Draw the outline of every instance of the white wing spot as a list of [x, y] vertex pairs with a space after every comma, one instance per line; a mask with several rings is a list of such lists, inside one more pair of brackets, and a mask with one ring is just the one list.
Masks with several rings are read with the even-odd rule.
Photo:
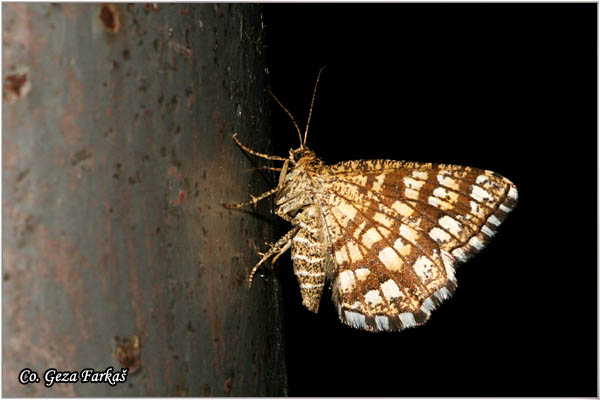
[[470, 196], [474, 199], [480, 202], [491, 201], [492, 199], [492, 195], [484, 189], [478, 186], [474, 185], [472, 185], [471, 195]]
[[369, 248], [371, 248], [375, 243], [379, 242], [382, 238], [382, 237], [375, 228], [371, 228], [366, 232], [364, 234], [361, 240], [364, 245]]
[[414, 213], [414, 210], [404, 203], [400, 201], [396, 201], [392, 204], [391, 208], [398, 212], [401, 216], [408, 217]]
[[409, 244], [404, 244], [404, 243], [401, 238], [398, 238], [394, 243], [393, 248], [398, 251], [398, 253], [402, 256], [406, 256], [410, 254], [411, 250], [411, 245]]
[[447, 232], [443, 230], [438, 227], [433, 227], [429, 233], [429, 236], [437, 242], [440, 243], [445, 243], [450, 241], [451, 237]]
[[449, 231], [456, 236], [460, 235], [460, 234], [462, 230], [462, 224], [451, 217], [446, 215], [439, 219], [438, 222], [441, 226]]
[[433, 262], [428, 258], [424, 256], [420, 256], [422, 257], [418, 258], [413, 267], [416, 274], [417, 274], [423, 283], [431, 279], [433, 275], [432, 270], [433, 266]]
[[363, 257], [359, 249], [358, 245], [354, 242], [348, 242], [346, 244], [350, 258], [351, 263], [352, 262], [356, 262], [362, 260]]
[[376, 177], [375, 178], [372, 189], [373, 191], [377, 191], [381, 190], [383, 183], [385, 179], [385, 174], [381, 174]]
[[448, 193], [445, 188], [441, 187], [437, 187], [433, 192], [434, 195], [439, 198], [444, 199], [448, 196]]
[[333, 207], [331, 211], [333, 215], [339, 222], [343, 226], [347, 225], [349, 220], [353, 219], [357, 212], [355, 208], [344, 200], [340, 202], [337, 206]]
[[385, 297], [388, 301], [391, 301], [396, 298], [404, 297], [403, 293], [400, 290], [398, 286], [395, 282], [394, 280], [390, 279], [389, 280], [380, 285], [382, 291]]
[[348, 219], [352, 219], [356, 216], [357, 210], [350, 202], [344, 201], [336, 208], [340, 209], [342, 213], [346, 215]]
[[[445, 188], [439, 187], [433, 191], [434, 196], [429, 196], [428, 203], [434, 206], [441, 208], [442, 210], [446, 210], [454, 208], [454, 204], [458, 201], [459, 194], [455, 192], [448, 192]], [[444, 201], [440, 201], [441, 198]]]
[[440, 207], [441, 203], [442, 203], [441, 201], [438, 197], [430, 196], [429, 196], [428, 200], [428, 204], [429, 204], [435, 207]]
[[377, 305], [383, 303], [383, 300], [380, 295], [378, 290], [369, 290], [365, 295], [365, 300], [366, 302], [371, 304], [372, 305]]
[[412, 172], [412, 176], [413, 178], [417, 178], [423, 180], [427, 180], [428, 176], [428, 173], [424, 171], [420, 171], [416, 170]]
[[348, 261], [348, 257], [344, 248], [343, 247], [341, 248], [335, 252], [335, 257], [338, 264], [343, 264]]
[[414, 200], [418, 200], [419, 195], [419, 191], [413, 189], [407, 188], [405, 190], [405, 197], [408, 199]]
[[473, 213], [475, 215], [480, 217], [483, 216], [482, 211], [480, 206], [476, 201], [472, 200], [470, 201], [471, 213]]
[[402, 224], [399, 229], [399, 231], [403, 238], [407, 239], [409, 241], [414, 243], [417, 239], [417, 234], [414, 229], [413, 229], [406, 225]]
[[403, 181], [406, 187], [414, 190], [419, 191], [424, 184], [426, 182], [417, 180], [409, 177], [404, 177]]
[[397, 269], [402, 265], [402, 261], [394, 250], [389, 247], [387, 247], [380, 251], [378, 257], [383, 264], [389, 269], [393, 270]]
[[378, 212], [374, 215], [373, 220], [380, 223], [381, 224], [386, 227], [391, 227], [394, 222], [393, 220], [384, 214], [379, 212]]
[[447, 176], [449, 173], [446, 171], [442, 171], [437, 175], [437, 179], [440, 184], [455, 190], [459, 190], [459, 183], [451, 177]]
[[339, 284], [339, 287], [342, 292], [350, 291], [354, 288], [355, 284], [355, 282], [354, 273], [350, 270], [346, 270], [339, 274], [338, 280]]
[[354, 271], [357, 279], [363, 281], [361, 280], [365, 280], [368, 275], [370, 274], [370, 270], [368, 268], [362, 267], [360, 268], [359, 268]]
[[476, 183], [479, 185], [483, 184], [488, 182], [489, 180], [488, 176], [484, 175], [479, 175], [476, 179]]

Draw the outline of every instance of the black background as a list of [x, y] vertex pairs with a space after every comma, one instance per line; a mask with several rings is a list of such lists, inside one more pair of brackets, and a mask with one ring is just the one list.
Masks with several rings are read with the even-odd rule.
[[[457, 271], [459, 290], [434, 313], [426, 325], [396, 333], [368, 333], [340, 324], [327, 292], [317, 315], [304, 310], [288, 256], [279, 258], [276, 275], [283, 282], [289, 395], [350, 396], [597, 396], [596, 150], [596, 4], [285, 4], [264, 6], [270, 88], [304, 127], [317, 71], [326, 64], [318, 90], [307, 144], [327, 163], [353, 159], [389, 159], [460, 164], [493, 170], [512, 180], [519, 189], [519, 203], [486, 249]], [[274, 147], [281, 156], [299, 144], [291, 121], [275, 102], [271, 102]], [[280, 234], [290, 228], [283, 221]]]

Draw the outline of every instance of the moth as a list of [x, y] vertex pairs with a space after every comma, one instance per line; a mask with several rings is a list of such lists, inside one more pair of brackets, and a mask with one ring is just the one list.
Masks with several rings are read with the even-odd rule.
[[249, 154], [269, 160], [283, 162], [282, 168], [270, 168], [280, 172], [278, 186], [247, 202], [224, 206], [231, 209], [252, 205], [269, 196], [275, 195], [275, 214], [292, 224], [291, 229], [264, 253], [249, 275], [249, 287], [258, 268], [269, 259], [274, 261], [290, 248], [294, 273], [299, 283], [303, 306], [317, 313], [325, 285], [329, 285], [340, 320], [349, 326], [369, 331], [397, 331], [424, 324], [438, 305], [453, 294], [456, 288], [455, 267], [483, 249], [517, 202], [517, 188], [511, 181], [492, 171], [455, 165], [385, 160], [359, 160], [326, 165], [305, 145], [321, 69], [318, 74], [303, 136], [291, 113], [272, 95], [292, 120], [300, 138], [300, 148], [290, 149], [288, 158], [260, 153], [245, 146], [233, 135], [234, 142]]

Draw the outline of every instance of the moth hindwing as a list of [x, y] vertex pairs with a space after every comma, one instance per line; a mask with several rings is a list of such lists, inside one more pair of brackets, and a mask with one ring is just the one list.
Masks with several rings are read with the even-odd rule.
[[[287, 158], [262, 154], [246, 147], [234, 136], [235, 142], [248, 153], [267, 159], [283, 162], [277, 187], [247, 202], [225, 206], [232, 209], [255, 203], [271, 195], [275, 195], [276, 214], [292, 224], [291, 230], [271, 246], [254, 267], [249, 278], [249, 286], [258, 267], [270, 258], [276, 259], [290, 248], [294, 272], [299, 283], [303, 303], [309, 311], [317, 312], [324, 287], [329, 283], [340, 320], [349, 326], [370, 331], [396, 331], [423, 324], [434, 309], [456, 289], [455, 267], [482, 249], [495, 233], [497, 228], [517, 204], [517, 187], [507, 179], [491, 171], [463, 166], [386, 160], [350, 161], [327, 166], [305, 145], [317, 84], [315, 86], [304, 138], [292, 116], [300, 138], [300, 148], [291, 149]], [[276, 101], [290, 114], [275, 96]]]

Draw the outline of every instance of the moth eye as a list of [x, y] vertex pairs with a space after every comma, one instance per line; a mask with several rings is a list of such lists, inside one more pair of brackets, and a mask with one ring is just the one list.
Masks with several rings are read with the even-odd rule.
[[294, 154], [294, 159], [295, 161], [299, 161], [303, 156], [303, 153], [302, 152], [298, 152]]

